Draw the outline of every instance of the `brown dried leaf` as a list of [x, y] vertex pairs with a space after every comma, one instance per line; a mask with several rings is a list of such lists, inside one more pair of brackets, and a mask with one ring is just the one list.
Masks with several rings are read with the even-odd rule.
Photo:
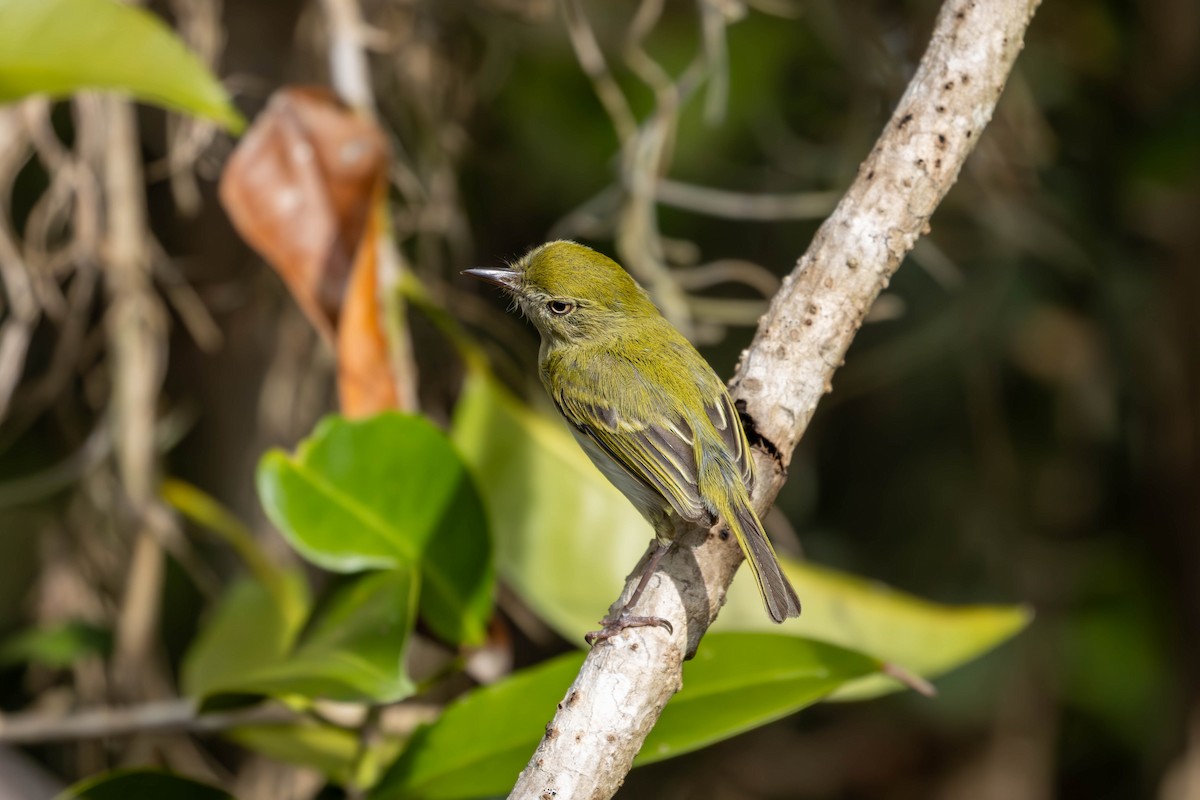
[[276, 269], [311, 322], [337, 351], [339, 399], [345, 415], [358, 417], [399, 406], [391, 368], [386, 331], [378, 299], [379, 214], [385, 213], [385, 193], [389, 155], [386, 139], [376, 124], [340, 104], [328, 90], [304, 87], [281, 89], [254, 123], [225, 166], [220, 188], [222, 202], [242, 237]]
[[373, 247], [374, 241], [364, 236], [377, 191], [385, 183], [389, 160], [387, 141], [377, 125], [340, 104], [330, 91], [318, 88], [294, 87], [278, 91], [228, 160], [220, 185], [221, 201], [241, 236], [277, 270], [310, 320], [328, 341], [333, 343], [352, 266], [363, 243]]

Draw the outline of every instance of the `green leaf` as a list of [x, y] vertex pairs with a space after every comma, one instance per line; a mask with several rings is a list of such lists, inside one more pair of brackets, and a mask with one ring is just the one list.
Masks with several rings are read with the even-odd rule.
[[261, 460], [258, 473], [258, 492], [269, 517], [303, 556], [321, 567], [340, 572], [409, 567], [421, 569], [421, 614], [437, 634], [453, 642], [480, 643], [485, 637], [494, 581], [490, 539], [481, 500], [466, 466], [446, 436], [425, 418], [387, 412], [360, 422], [331, 417], [323, 421], [292, 457], [280, 451], [269, 452]]
[[411, 694], [414, 689], [402, 662], [413, 623], [416, 583], [410, 570], [398, 569], [366, 574], [339, 588], [319, 612], [298, 644], [294, 644], [298, 630], [279, 615], [262, 585], [248, 582], [235, 585], [211, 624], [199, 637], [184, 663], [183, 685], [187, 694], [201, 698], [221, 694], [323, 697], [348, 701], [394, 702]]
[[700, 748], [783, 717], [815, 703], [851, 681], [880, 671], [881, 662], [856, 652], [820, 642], [790, 636], [746, 633], [710, 633], [704, 638], [695, 658], [684, 665], [683, 688], [670, 702], [634, 762], [636, 766], [655, 762]]
[[[453, 434], [459, 449], [474, 471], [491, 516], [498, 571], [526, 602], [569, 641], [579, 642], [621, 590], [628, 570], [643, 552], [652, 535], [651, 528], [591, 464], [559, 420], [524, 406], [486, 375], [476, 374], [468, 378], [456, 414]], [[826, 641], [887, 661], [924, 676], [935, 676], [970, 660], [1018, 632], [1031, 619], [1028, 609], [1003, 606], [950, 607], [931, 603], [873, 582], [814, 565], [781, 559], [805, 607], [801, 617], [777, 627], [765, 614], [751, 578], [740, 569], [714, 630], [761, 630]], [[901, 688], [895, 680], [873, 675], [838, 693], [838, 698], [859, 698]]]
[[214, 787], [162, 771], [138, 769], [134, 770], [116, 770], [81, 781], [59, 795], [57, 800], [161, 800], [166, 797], [175, 800], [234, 800], [232, 795]]
[[416, 576], [407, 570], [399, 569], [365, 575], [339, 590], [320, 614], [300, 645], [285, 662], [265, 671], [257, 681], [276, 692], [287, 692], [350, 701], [365, 700], [383, 703], [397, 701], [412, 694], [415, 687], [407, 675], [403, 661], [416, 610]]
[[246, 678], [265, 668], [286, 660], [307, 617], [310, 606], [307, 586], [301, 574], [285, 572], [282, 583], [284, 604], [261, 583], [246, 579], [232, 583], [209, 620], [195, 638], [183, 661], [181, 673], [181, 685], [185, 694], [200, 699], [223, 693], [244, 692]]
[[30, 94], [48, 94], [59, 98], [85, 89], [106, 89], [124, 92], [140, 100], [214, 120], [235, 133], [244, 129], [245, 121], [233, 107], [219, 82], [162, 21], [144, 10], [110, 0], [3, 0], [0, 4], [0, 103], [18, 100]]
[[[645, 764], [688, 752], [781, 717], [813, 703], [849, 681], [879, 670], [878, 661], [837, 647], [791, 637], [754, 634], [713, 634], [704, 639], [695, 659], [684, 665], [683, 689], [670, 701], [634, 764]], [[447, 709], [435, 724], [419, 732], [371, 796], [376, 800], [450, 800], [507, 793], [544, 734], [546, 724], [577, 673], [584, 656], [573, 652], [469, 694]]]
[[569, 653], [538, 666], [518, 672], [497, 683], [474, 690], [449, 706], [435, 723], [416, 732], [408, 746], [371, 795], [372, 800], [467, 798], [507, 793], [545, 731], [545, 726], [583, 663], [583, 653]]
[[[780, 561], [802, 600], [805, 610], [799, 619], [777, 626], [765, 617], [754, 581], [740, 570], [728, 594], [726, 604], [712, 631], [734, 630], [784, 632], [820, 640], [863, 652], [925, 677], [935, 677], [969, 661], [1019, 633], [1033, 617], [1027, 607], [980, 605], [948, 606], [930, 602], [854, 575], [785, 558]], [[832, 699], [845, 700], [864, 699], [901, 688], [897, 680], [874, 675], [836, 693]]]
[[66, 667], [87, 656], [107, 654], [111, 646], [111, 632], [79, 620], [74, 620], [51, 626], [30, 629], [14, 634], [0, 643], [0, 665], [36, 663], [53, 668]]

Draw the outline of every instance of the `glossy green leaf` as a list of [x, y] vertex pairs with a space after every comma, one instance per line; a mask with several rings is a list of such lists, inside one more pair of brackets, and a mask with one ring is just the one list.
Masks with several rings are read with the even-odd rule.
[[35, 663], [54, 668], [66, 667], [87, 656], [107, 654], [111, 645], [111, 632], [85, 622], [76, 620], [40, 628], [33, 628], [19, 632], [5, 639], [0, 645], [0, 665]]
[[[805, 604], [802, 616], [778, 627], [765, 616], [753, 579], [740, 570], [727, 596], [727, 602], [712, 630], [721, 631], [735, 630], [792, 633], [864, 652], [924, 677], [935, 677], [975, 658], [1020, 632], [1033, 617], [1026, 607], [980, 605], [948, 606], [934, 603], [856, 576], [811, 564], [782, 558], [784, 569]], [[833, 699], [844, 700], [863, 699], [903, 687], [896, 680], [874, 675], [837, 692]]]
[[410, 695], [414, 689], [402, 662], [414, 621], [416, 582], [410, 570], [398, 569], [366, 574], [341, 587], [319, 611], [297, 643], [298, 626], [282, 617], [265, 588], [251, 581], [236, 584], [185, 659], [182, 682], [186, 693], [200, 698], [223, 694], [295, 695], [353, 701], [392, 702]]
[[223, 693], [243, 692], [246, 678], [264, 668], [286, 660], [307, 617], [311, 603], [303, 576], [297, 573], [285, 573], [281, 584], [283, 597], [287, 598], [281, 606], [277, 596], [259, 582], [243, 579], [232, 584], [196, 637], [184, 658], [181, 671], [181, 686], [186, 695], [200, 699]]
[[[684, 664], [683, 689], [670, 701], [634, 764], [649, 763], [691, 751], [781, 717], [812, 704], [847, 682], [879, 670], [879, 662], [848, 650], [792, 637], [752, 634], [714, 634], [705, 638], [694, 660]], [[582, 654], [570, 654], [517, 674], [497, 684], [478, 689], [447, 709], [436, 723], [418, 733], [373, 794], [376, 800], [473, 798], [507, 793], [545, 732], [545, 725], [573, 680], [583, 660]]]
[[555, 707], [578, 672], [584, 657], [582, 653], [569, 653], [538, 666], [517, 672], [500, 682], [474, 690], [447, 708], [435, 723], [416, 732], [403, 754], [371, 794], [373, 800], [468, 798], [507, 793], [542, 735]]
[[0, 5], [0, 103], [15, 101], [32, 93], [62, 97], [87, 88], [122, 91], [137, 99], [214, 120], [236, 133], [246, 126], [218, 81], [161, 20], [143, 9], [110, 0], [1, 0]]
[[494, 583], [490, 538], [481, 500], [466, 466], [446, 436], [425, 418], [387, 412], [367, 420], [350, 421], [334, 416], [323, 421], [292, 457], [281, 451], [268, 452], [259, 464], [258, 493], [269, 516], [298, 551], [315, 564], [337, 572], [397, 568], [419, 568], [421, 577], [421, 613], [435, 633], [453, 642], [479, 643], [484, 639]]
[[745, 633], [709, 633], [704, 639], [693, 660], [684, 664], [683, 689], [670, 701], [635, 761], [635, 766], [662, 760], [700, 748], [791, 714], [820, 700], [850, 682], [879, 672], [881, 662], [848, 649], [791, 636]]
[[341, 588], [321, 612], [297, 648], [286, 661], [264, 672], [258, 681], [274, 690], [351, 701], [395, 702], [413, 693], [414, 686], [408, 677], [403, 663], [409, 635], [414, 625], [416, 605], [416, 581], [413, 573], [400, 569], [367, 574]]
[[[454, 438], [475, 472], [492, 520], [498, 571], [531, 607], [569, 641], [580, 642], [621, 590], [630, 566], [636, 562], [652, 536], [650, 528], [624, 497], [592, 466], [559, 419], [528, 409], [482, 373], [468, 379], [455, 417]], [[800, 618], [776, 627], [765, 614], [751, 578], [740, 570], [714, 630], [762, 630], [820, 640], [862, 652], [924, 676], [934, 676], [970, 660], [1018, 632], [1031, 617], [1025, 608], [998, 606], [951, 607], [931, 603], [873, 582], [817, 566], [782, 559], [805, 608]], [[874, 675], [850, 686], [837, 697], [857, 698], [901, 688], [896, 681]]]
[[57, 800], [162, 800], [167, 797], [173, 800], [234, 800], [232, 795], [214, 787], [186, 778], [161, 771], [137, 769], [133, 770], [116, 770], [81, 781], [59, 795]]

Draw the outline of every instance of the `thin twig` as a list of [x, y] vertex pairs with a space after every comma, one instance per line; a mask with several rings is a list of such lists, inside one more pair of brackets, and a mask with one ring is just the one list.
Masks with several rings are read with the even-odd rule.
[[[194, 700], [183, 698], [174, 698], [121, 707], [105, 707], [64, 712], [30, 711], [0, 715], [0, 744], [32, 744], [56, 741], [114, 737], [167, 732], [210, 733], [248, 725], [299, 723], [310, 716], [283, 705], [268, 703], [226, 712], [200, 713]], [[390, 736], [407, 736], [419, 725], [435, 719], [440, 712], [440, 706], [422, 703], [403, 703], [382, 708], [378, 725], [380, 732]], [[357, 720], [341, 721], [322, 715], [333, 724], [353, 729], [360, 724]]]
[[699, 186], [664, 178], [657, 181], [656, 198], [661, 203], [693, 212], [731, 219], [762, 221], [817, 219], [830, 213], [841, 196], [839, 192], [805, 192], [790, 194], [764, 194], [744, 193]]

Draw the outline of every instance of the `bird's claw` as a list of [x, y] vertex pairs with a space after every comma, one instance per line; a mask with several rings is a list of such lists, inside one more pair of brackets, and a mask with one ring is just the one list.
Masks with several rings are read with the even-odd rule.
[[599, 630], [590, 632], [584, 636], [586, 644], [593, 645], [611, 638], [626, 629], [636, 627], [661, 627], [673, 634], [673, 625], [667, 620], [659, 617], [649, 616], [636, 616], [623, 613], [613, 617], [606, 617], [598, 623], [603, 627]]

